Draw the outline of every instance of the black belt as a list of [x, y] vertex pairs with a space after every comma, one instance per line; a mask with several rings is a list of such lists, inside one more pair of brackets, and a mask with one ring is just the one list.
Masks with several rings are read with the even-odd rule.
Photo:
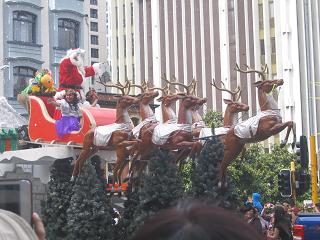
[[78, 89], [82, 89], [82, 87], [81, 86], [71, 85], [66, 84], [62, 84], [59, 86], [63, 88]]

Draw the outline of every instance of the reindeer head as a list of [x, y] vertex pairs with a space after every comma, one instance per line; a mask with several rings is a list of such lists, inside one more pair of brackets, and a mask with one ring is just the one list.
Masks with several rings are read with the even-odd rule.
[[196, 101], [196, 103], [194, 107], [193, 106], [193, 110], [197, 110], [201, 108], [207, 101], [207, 99], [205, 98], [197, 98]]
[[172, 92], [170, 89], [170, 84], [174, 83], [173, 82], [173, 81], [168, 80], [164, 74], [162, 78], [165, 82], [165, 83], [164, 87], [160, 88], [155, 88], [162, 91], [162, 95], [161, 97], [156, 100], [163, 103], [164, 106], [169, 106], [171, 105], [178, 100], [181, 99], [181, 95], [180, 97], [176, 92]]
[[146, 105], [153, 101], [159, 94], [159, 92], [154, 90], [158, 88], [154, 88], [150, 87], [150, 83], [143, 80], [141, 84], [142, 85], [134, 84], [130, 86], [136, 87], [141, 89], [141, 94], [139, 95], [140, 101], [141, 103]]
[[272, 80], [258, 81], [252, 84], [256, 87], [266, 93], [269, 93], [276, 88], [283, 85], [284, 83], [283, 79], [274, 79], [276, 80]]
[[216, 89], [221, 91], [225, 91], [231, 94], [231, 100], [229, 99], [223, 99], [225, 104], [227, 104], [229, 109], [231, 113], [237, 113], [250, 110], [249, 109], [249, 106], [246, 104], [238, 102], [241, 96], [241, 89], [239, 86], [233, 90], [226, 89], [226, 88], [223, 82], [221, 82], [222, 87], [218, 87], [214, 79], [212, 84]]
[[249, 110], [249, 106], [248, 105], [243, 103], [237, 102], [227, 99], [223, 99], [225, 104], [227, 104], [230, 109], [230, 112], [233, 113], [245, 112]]
[[137, 97], [130, 96], [128, 95], [115, 95], [114, 97], [113, 95], [113, 100], [114, 98], [117, 102], [117, 105], [120, 107], [125, 109], [126, 108], [130, 107], [130, 106], [138, 103], [140, 99]]
[[127, 79], [125, 83], [125, 84], [120, 83], [120, 81], [119, 81], [115, 84], [107, 84], [100, 81], [97, 82], [107, 87], [114, 87], [120, 90], [122, 94], [123, 95], [116, 95], [112, 97], [117, 101], [117, 106], [121, 108], [127, 108], [132, 105], [138, 103], [140, 99], [136, 97], [129, 96], [129, 94], [131, 86], [130, 82]]

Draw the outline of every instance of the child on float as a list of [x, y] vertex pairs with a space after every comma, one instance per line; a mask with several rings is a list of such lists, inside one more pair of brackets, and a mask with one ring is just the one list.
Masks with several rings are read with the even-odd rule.
[[78, 94], [75, 90], [71, 89], [70, 89], [65, 92], [65, 95], [63, 99], [54, 101], [52, 99], [48, 102], [58, 107], [61, 111], [62, 117], [58, 120], [55, 121], [55, 126], [57, 135], [61, 138], [65, 136], [67, 134], [73, 131], [78, 131], [80, 128], [80, 122], [82, 115], [82, 113], [80, 109], [81, 105], [79, 102], [79, 98]]

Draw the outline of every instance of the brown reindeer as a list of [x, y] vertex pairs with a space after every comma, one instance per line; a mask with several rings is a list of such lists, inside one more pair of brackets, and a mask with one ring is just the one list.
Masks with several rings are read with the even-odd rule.
[[73, 171], [72, 175], [72, 179], [74, 179], [82, 168], [85, 161], [89, 158], [100, 149], [112, 150], [116, 151], [117, 158], [114, 170], [114, 181], [120, 180], [118, 181], [121, 182], [121, 178], [118, 174], [118, 167], [116, 166], [121, 166], [123, 162], [127, 159], [128, 155], [127, 147], [137, 145], [137, 140], [133, 138], [132, 131], [133, 125], [128, 113], [128, 108], [132, 105], [138, 103], [139, 99], [128, 95], [130, 90], [130, 83], [127, 81], [125, 85], [123, 85], [119, 82], [116, 84], [105, 84], [101, 82], [100, 83], [107, 87], [112, 87], [119, 88], [123, 95], [115, 96], [113, 97], [117, 100], [116, 113], [115, 129], [119, 129], [112, 132], [109, 140], [107, 143], [100, 139], [99, 142], [97, 137], [100, 136], [100, 133], [105, 131], [107, 132], [111, 130], [105, 129], [112, 125], [100, 126], [87, 132], [84, 138], [83, 147], [81, 152], [76, 161]]
[[240, 112], [246, 112], [249, 110], [249, 106], [246, 104], [238, 102], [241, 96], [241, 88], [238, 86], [236, 89], [232, 90], [228, 90], [225, 86], [223, 82], [220, 83], [222, 83], [222, 87], [218, 87], [214, 79], [213, 80], [212, 86], [214, 86], [217, 90], [224, 91], [230, 93], [231, 97], [231, 99], [223, 99], [225, 104], [227, 104], [223, 119], [223, 127], [228, 128], [232, 126], [237, 123], [237, 114]]
[[[176, 122], [176, 117], [173, 109], [172, 108], [172, 104], [176, 101], [182, 97], [177, 94], [175, 94], [170, 91], [170, 81], [163, 76], [162, 79], [164, 79], [166, 82], [165, 86], [161, 88], [157, 87], [150, 87], [147, 83], [143, 82], [142, 85], [131, 85], [140, 88], [142, 93], [140, 98], [139, 105], [141, 120], [142, 120], [142, 126], [137, 127], [139, 132], [135, 135], [142, 141], [139, 144], [139, 148], [134, 157], [133, 156], [132, 172], [135, 168], [139, 173], [145, 168], [146, 162], [145, 160], [148, 159], [151, 152], [154, 146], [152, 142], [152, 136], [154, 128], [160, 123], [156, 121], [148, 122], [143, 123], [144, 121], [148, 121], [148, 119], [155, 119], [154, 114], [150, 106], [150, 104], [159, 93], [153, 90], [160, 90], [163, 92], [162, 96], [157, 100], [162, 102], [161, 107], [162, 112], [163, 122], [167, 123], [171, 123]], [[144, 161], [135, 161], [138, 157], [139, 158]]]
[[[177, 85], [181, 86], [186, 89], [186, 93], [178, 93], [177, 96], [182, 99], [179, 107], [178, 119], [177, 124], [183, 125], [187, 128], [184, 130], [177, 130], [171, 133], [169, 137], [165, 143], [161, 145], [155, 143], [155, 145], [172, 150], [176, 150], [177, 149], [182, 150], [186, 149], [190, 150], [191, 154], [195, 153], [199, 153], [201, 149], [201, 143], [193, 140], [191, 129], [192, 121], [192, 110], [196, 105], [200, 103], [199, 98], [191, 94], [195, 92], [196, 85], [196, 81], [194, 78], [189, 85], [182, 84], [176, 81], [170, 81], [169, 83], [173, 85]], [[187, 129], [189, 124], [190, 130]], [[153, 140], [157, 137], [153, 136]]]
[[[293, 121], [290, 121], [283, 123], [280, 114], [280, 110], [275, 99], [275, 90], [284, 83], [282, 79], [278, 80], [266, 80], [266, 75], [268, 70], [266, 66], [261, 70], [263, 71], [254, 70], [248, 67], [248, 70], [241, 70], [237, 64], [236, 70], [245, 73], [257, 73], [261, 77], [263, 81], [258, 81], [253, 84], [258, 88], [258, 98], [261, 112], [256, 116], [236, 125], [229, 130], [225, 137], [224, 144], [225, 148], [223, 161], [222, 161], [219, 174], [220, 180], [220, 184], [226, 184], [226, 167], [237, 157], [244, 147], [245, 143], [251, 143], [263, 141], [287, 128], [285, 139], [281, 145], [282, 148], [287, 142], [291, 129], [293, 130], [294, 144], [296, 140], [295, 125]], [[245, 127], [247, 124], [248, 128]]]

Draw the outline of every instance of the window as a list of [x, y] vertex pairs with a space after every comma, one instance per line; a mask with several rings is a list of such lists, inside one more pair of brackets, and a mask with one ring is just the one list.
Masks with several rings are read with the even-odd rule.
[[15, 67], [13, 68], [14, 82], [14, 96], [17, 96], [22, 90], [28, 86], [30, 77], [31, 78], [34, 78], [36, 71], [36, 69], [28, 67], [22, 67], [18, 66], [20, 67]]
[[126, 35], [124, 35], [124, 57], [126, 57]]
[[90, 0], [90, 4], [93, 5], [97, 5], [97, 0]]
[[79, 26], [80, 26], [79, 22], [69, 19], [59, 19], [58, 22], [58, 40], [59, 48], [64, 49], [78, 48], [79, 46]]
[[126, 25], [126, 15], [125, 4], [123, 4], [123, 26], [125, 29]]
[[91, 57], [94, 58], [99, 58], [99, 50], [94, 48], [91, 48]]
[[117, 36], [116, 39], [116, 47], [117, 55], [117, 59], [119, 59], [119, 40]]
[[135, 34], [131, 33], [131, 36], [132, 40], [131, 38], [132, 44], [132, 56], [134, 56], [134, 35]]
[[94, 35], [91, 35], [91, 44], [96, 45], [98, 45], [98, 36]]
[[258, 5], [259, 17], [259, 29], [262, 30], [264, 29], [263, 13], [263, 5], [261, 4]]
[[98, 32], [98, 23], [96, 22], [91, 22], [90, 25], [90, 30], [93, 31]]
[[32, 43], [36, 43], [36, 15], [23, 11], [14, 11], [13, 14], [13, 40], [16, 41]]
[[131, 2], [131, 25], [133, 25], [133, 2]]
[[115, 13], [116, 25], [116, 29], [118, 29], [118, 7], [115, 7]]
[[90, 17], [93, 18], [98, 18], [98, 13], [97, 9], [90, 9]]
[[273, 1], [270, 1], [269, 4], [269, 8], [270, 18], [269, 23], [270, 21], [270, 28], [274, 28], [275, 21], [274, 16], [274, 5]]
[[260, 39], [260, 45], [261, 55], [265, 55], [265, 46], [263, 38], [261, 41]]

